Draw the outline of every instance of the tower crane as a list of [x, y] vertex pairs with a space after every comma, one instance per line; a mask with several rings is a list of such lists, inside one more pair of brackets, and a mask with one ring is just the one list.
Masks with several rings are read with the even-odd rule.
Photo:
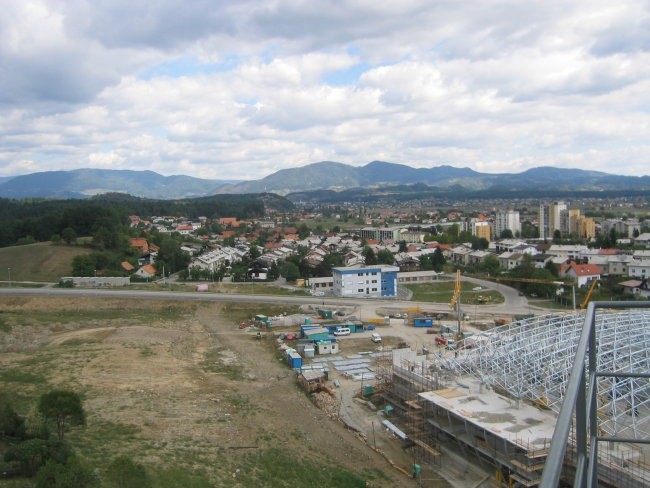
[[460, 302], [460, 298], [462, 287], [460, 270], [457, 270], [455, 282], [454, 293], [450, 302], [450, 308], [454, 308], [456, 305], [457, 315], [457, 323], [456, 344], [458, 348], [458, 341], [460, 341], [462, 337], [461, 316]]

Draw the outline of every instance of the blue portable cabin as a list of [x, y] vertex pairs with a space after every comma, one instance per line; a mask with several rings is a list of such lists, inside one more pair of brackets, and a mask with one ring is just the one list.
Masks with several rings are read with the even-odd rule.
[[288, 355], [289, 367], [292, 369], [297, 369], [301, 368], [302, 364], [302, 357], [297, 352], [293, 352]]
[[413, 326], [416, 327], [432, 327], [433, 325], [433, 319], [431, 318], [419, 317], [413, 319]]

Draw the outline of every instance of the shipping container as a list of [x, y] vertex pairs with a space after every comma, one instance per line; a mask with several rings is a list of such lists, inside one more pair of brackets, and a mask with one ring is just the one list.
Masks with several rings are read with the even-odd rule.
[[418, 317], [413, 319], [413, 326], [416, 327], [432, 327], [433, 325], [433, 319], [429, 318]]

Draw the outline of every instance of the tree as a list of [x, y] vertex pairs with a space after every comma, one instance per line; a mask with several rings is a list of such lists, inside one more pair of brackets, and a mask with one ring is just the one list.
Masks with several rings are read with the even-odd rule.
[[56, 424], [58, 439], [63, 440], [66, 427], [69, 424], [74, 424], [85, 425], [85, 413], [82, 406], [81, 398], [74, 392], [66, 390], [54, 390], [44, 394], [40, 397], [37, 408], [40, 414], [47, 420], [52, 421]]
[[511, 229], [504, 229], [501, 233], [499, 237], [502, 239], [514, 238], [513, 237], [513, 233]]
[[398, 252], [407, 252], [407, 244], [405, 240], [401, 240], [400, 242], [399, 240], [399, 247]]
[[254, 260], [261, 256], [261, 253], [258, 246], [254, 244], [252, 244], [249, 249], [249, 256], [251, 260]]
[[439, 247], [434, 251], [432, 261], [431, 259], [433, 269], [437, 272], [442, 272], [443, 268], [446, 263], [446, 260], [443, 254], [441, 249]]
[[150, 488], [151, 482], [147, 475], [145, 468], [140, 464], [135, 462], [127, 456], [123, 455], [114, 459], [108, 467], [106, 477], [111, 487], [118, 488]]
[[377, 263], [380, 264], [385, 264], [390, 265], [394, 264], [394, 257], [391, 251], [387, 249], [383, 249], [377, 252]]
[[16, 463], [23, 474], [30, 477], [34, 475], [45, 463], [50, 458], [49, 454], [48, 441], [44, 439], [29, 439], [25, 441], [10, 447], [5, 453], [4, 460], [8, 462], [12, 462]]
[[364, 258], [364, 263], [367, 265], [373, 265], [377, 264], [377, 258], [375, 253], [373, 249], [369, 246], [365, 246], [362, 251], [362, 254]]
[[21, 439], [25, 437], [26, 430], [24, 418], [17, 414], [11, 405], [0, 397], [0, 437], [6, 436]]
[[281, 267], [281, 273], [284, 278], [288, 281], [294, 281], [300, 277], [300, 271], [297, 265], [290, 261], [286, 261]]
[[[90, 488], [99, 486], [100, 482], [99, 478], [87, 464], [81, 461], [78, 457], [74, 456], [69, 459], [66, 463], [61, 463], [50, 460], [37, 472], [35, 488], [67, 488], [71, 487], [80, 488]], [[125, 485], [128, 486], [136, 486], [134, 485]], [[149, 485], [140, 485], [143, 486], [151, 486]]]
[[78, 255], [73, 258], [72, 265], [72, 274], [75, 276], [93, 276], [96, 269], [96, 265], [94, 259], [89, 255]]
[[500, 270], [500, 266], [498, 258], [492, 254], [487, 255], [480, 264], [480, 269], [490, 275], [495, 276], [499, 274]]
[[72, 228], [71, 227], [67, 227], [61, 232], [61, 236], [62, 238], [66, 243], [67, 244], [71, 244], [76, 243], [77, 239], [77, 235], [76, 231]]
[[297, 230], [298, 230], [298, 235], [301, 240], [307, 238], [310, 234], [310, 230], [308, 226], [304, 223], [301, 223]]

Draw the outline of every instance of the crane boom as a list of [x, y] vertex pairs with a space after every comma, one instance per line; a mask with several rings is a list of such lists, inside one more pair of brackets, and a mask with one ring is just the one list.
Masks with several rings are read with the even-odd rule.
[[581, 310], [582, 309], [586, 308], [593, 293], [599, 281], [598, 277], [597, 279], [594, 279], [589, 290], [586, 295], [586, 296], [584, 300], [580, 305]]

